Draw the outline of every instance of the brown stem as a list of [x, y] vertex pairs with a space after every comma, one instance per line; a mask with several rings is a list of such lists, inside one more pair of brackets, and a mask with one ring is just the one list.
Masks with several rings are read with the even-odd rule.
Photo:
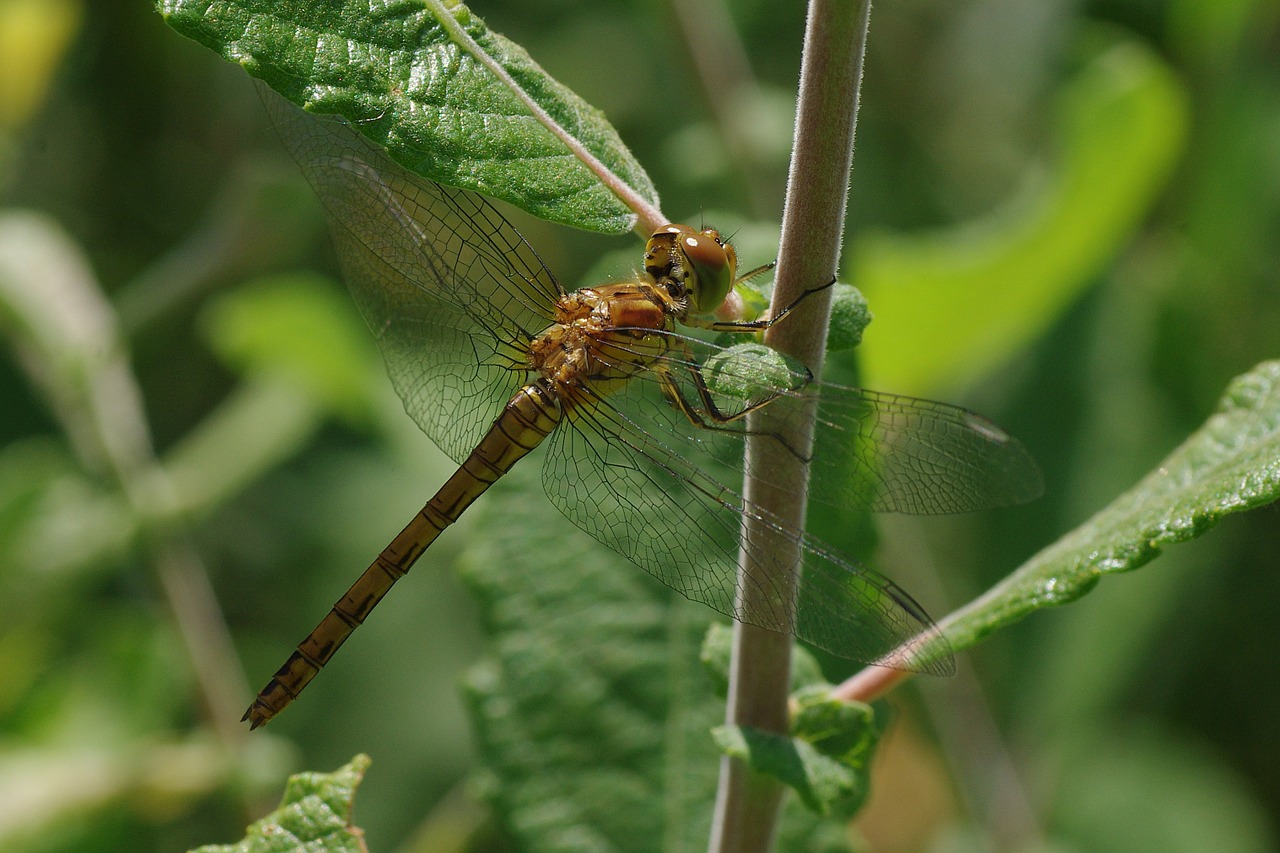
[[[838, 264], [870, 7], [870, 1], [811, 0], [805, 34], [795, 135], [774, 293], [774, 312], [795, 301], [801, 293], [833, 278]], [[736, 628], [726, 723], [786, 733], [791, 637], [740, 624]], [[754, 772], [742, 760], [723, 758], [710, 847], [712, 853], [766, 852], [771, 848], [783, 791], [779, 783]], [[747, 471], [769, 470], [771, 482], [799, 484], [799, 489], [768, 488], [750, 477], [745, 484], [745, 497], [782, 523], [802, 530], [805, 520], [804, 487], [808, 469], [794, 454], [774, 453], [749, 440]], [[830, 306], [829, 294], [806, 300], [793, 315], [767, 332], [766, 342], [820, 373]], [[786, 579], [752, 580], [770, 569], [753, 563], [744, 552], [741, 563], [743, 590], [783, 588], [800, 580], [793, 572]], [[744, 541], [771, 540], [770, 534], [748, 520], [743, 529]], [[811, 445], [812, 421], [806, 433], [789, 440], [791, 447], [807, 448]], [[793, 543], [770, 542], [794, 550], [794, 566], [802, 557]]]

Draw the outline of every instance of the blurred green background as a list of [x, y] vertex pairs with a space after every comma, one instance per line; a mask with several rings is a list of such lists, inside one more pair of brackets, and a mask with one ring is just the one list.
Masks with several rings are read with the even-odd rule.
[[[373, 850], [445, 850], [486, 825], [465, 784], [475, 759], [457, 683], [486, 652], [472, 601], [451, 569], [470, 541], [501, 520], [477, 511], [445, 536], [294, 708], [252, 737], [236, 722], [249, 697], [451, 469], [403, 414], [339, 280], [317, 207], [272, 131], [247, 75], [172, 31], [148, 3], [0, 0], [0, 327], [7, 342], [0, 378], [0, 849], [29, 851], [168, 850], [238, 838], [245, 823], [275, 801], [288, 771], [334, 768], [362, 750], [375, 759], [355, 811]], [[955, 519], [883, 519], [874, 563], [941, 615], [965, 602], [1132, 484], [1209, 415], [1228, 380], [1280, 351], [1280, 5], [1264, 0], [952, 0], [900, 0], [874, 9], [842, 277], [864, 288], [876, 317], [858, 354], [832, 357], [827, 377], [972, 406], [1021, 437], [1044, 467], [1048, 492], [1032, 506]], [[1071, 609], [1034, 616], [964, 657], [959, 677], [901, 691], [902, 714], [877, 760], [873, 801], [856, 828], [874, 850], [1273, 850], [1280, 835], [1279, 681], [1280, 512], [1269, 508], [1237, 517], [1134, 574], [1109, 580]], [[799, 4], [493, 3], [473, 9], [611, 119], [656, 182], [668, 216], [738, 228], [744, 264], [766, 262], [781, 207], [804, 11]], [[608, 252], [639, 253], [639, 242], [517, 220], [561, 280], [573, 285]], [[817, 509], [812, 531], [844, 548], [857, 543], [847, 520]], [[531, 512], [556, 513], [530, 489]]]

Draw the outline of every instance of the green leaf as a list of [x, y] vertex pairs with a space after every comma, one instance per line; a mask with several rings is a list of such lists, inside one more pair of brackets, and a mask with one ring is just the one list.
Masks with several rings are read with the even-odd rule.
[[58, 2], [9, 2], [0, 3], [0, 50], [10, 64], [0, 78], [0, 134], [8, 135], [26, 123], [43, 105], [68, 47], [72, 44], [81, 25], [84, 12], [82, 4], [65, 0]]
[[744, 761], [756, 771], [776, 778], [795, 790], [807, 808], [817, 814], [847, 818], [857, 812], [867, 793], [867, 768], [824, 755], [815, 746], [800, 738], [785, 736], [745, 726], [722, 726], [712, 730], [716, 743], [726, 754]]
[[60, 584], [83, 583], [87, 576], [114, 570], [115, 560], [127, 552], [137, 531], [137, 520], [119, 496], [85, 474], [63, 446], [46, 436], [17, 441], [0, 449], [0, 599], [0, 618], [10, 619], [16, 613], [32, 608]]
[[114, 314], [82, 250], [58, 223], [38, 212], [14, 210], [0, 214], [0, 330], [17, 352], [31, 378], [47, 398], [82, 456], [96, 458], [102, 454], [94, 425], [88, 423], [89, 391], [105, 372], [118, 365], [123, 346]]
[[1124, 726], [1111, 726], [1092, 717], [1091, 722], [1102, 722], [1100, 730], [1074, 730], [1069, 739], [1052, 744], [1056, 759], [1046, 763], [1053, 768], [1053, 800], [1042, 805], [1048, 825], [1067, 843], [1062, 849], [1135, 853], [1260, 853], [1277, 850], [1268, 810], [1239, 772], [1219, 750], [1178, 730], [1164, 730], [1152, 721], [1128, 720]]
[[839, 351], [853, 349], [861, 344], [864, 331], [873, 319], [867, 300], [860, 290], [850, 285], [838, 283], [833, 288], [831, 312], [829, 323], [826, 347], [828, 351]]
[[1275, 6], [1266, 0], [1173, 0], [1168, 7], [1167, 18], [1168, 34], [1166, 43], [1178, 53], [1180, 57], [1194, 61], [1198, 66], [1216, 71], [1238, 60], [1242, 45], [1253, 35], [1271, 25], [1276, 15]]
[[[766, 774], [795, 789], [806, 807], [815, 814], [850, 817], [860, 808], [868, 789], [868, 762], [881, 733], [872, 708], [866, 704], [835, 699], [831, 695], [832, 686], [822, 678], [816, 661], [804, 648], [796, 646], [793, 653], [791, 730], [789, 737], [745, 727], [723, 726], [712, 731], [716, 743], [725, 754], [745, 760], [758, 772]], [[718, 695], [724, 696], [727, 686], [732, 644], [732, 629], [719, 623], [708, 630], [700, 657]]]
[[1089, 284], [1136, 229], [1156, 199], [1182, 149], [1188, 120], [1187, 94], [1171, 69], [1151, 50], [1135, 42], [1123, 42], [1101, 52], [1056, 96], [1056, 161], [1052, 173], [986, 217], [928, 234], [871, 233], [854, 244], [849, 274], [874, 306], [878, 324], [859, 350], [869, 385], [922, 394], [982, 373], [1037, 338]]
[[[718, 697], [727, 697], [733, 638], [733, 627], [721, 622], [715, 622], [708, 627], [700, 653], [700, 661]], [[791, 669], [791, 690], [798, 694], [812, 687], [828, 692], [831, 686], [823, 677], [820, 666], [812, 654], [802, 646], [796, 645], [793, 650]]]
[[712, 393], [723, 396], [733, 401], [747, 402], [760, 398], [776, 387], [788, 387], [795, 384], [787, 357], [764, 344], [751, 342], [736, 344], [711, 356], [702, 367], [705, 381]]
[[[485, 531], [463, 553], [462, 575], [477, 596], [494, 657], [468, 678], [468, 699], [484, 770], [479, 786], [508, 831], [529, 851], [704, 851], [709, 835], [720, 756], [708, 732], [723, 720], [723, 706], [697, 660], [699, 644], [714, 614], [683, 599], [558, 516], [541, 494], [536, 463], [519, 465], [468, 512], [476, 531]], [[844, 850], [816, 817], [793, 805], [785, 815], [781, 832], [787, 850]]]
[[369, 756], [357, 755], [349, 764], [329, 774], [310, 772], [291, 776], [279, 809], [249, 826], [245, 838], [233, 845], [208, 845], [198, 848], [192, 853], [291, 853], [301, 850], [329, 853], [367, 853], [362, 831], [350, 824], [355, 793], [370, 763]]
[[1142, 481], [1068, 535], [1046, 548], [986, 594], [944, 620], [940, 626], [955, 649], [971, 647], [993, 631], [1043, 607], [1068, 603], [1088, 592], [1104, 574], [1133, 570], [1158, 556], [1162, 548], [1200, 536], [1230, 514], [1262, 506], [1280, 498], [1280, 361], [1270, 361], [1235, 379], [1227, 389], [1215, 414]]
[[573, 138], [652, 205], [658, 202], [652, 183], [601, 113], [545, 73], [520, 47], [490, 30], [462, 4], [425, 0], [370, 4], [364, 0], [318, 3], [308, 0], [160, 0], [159, 9], [173, 28], [240, 65], [294, 103], [316, 113], [342, 115], [402, 165], [430, 179], [501, 199], [546, 219], [609, 234], [631, 230], [637, 218], [532, 111], [524, 99], [528, 97]]
[[372, 404], [368, 382], [377, 358], [367, 334], [342, 287], [323, 277], [304, 272], [255, 281], [212, 302], [201, 317], [202, 328], [213, 349], [225, 362], [246, 374], [282, 377], [302, 388], [308, 396], [352, 421], [361, 422]]
[[831, 684], [814, 684], [798, 692], [791, 698], [797, 707], [792, 715], [791, 736], [811, 744], [823, 755], [839, 760], [852, 769], [864, 770], [879, 736], [873, 709], [867, 704], [838, 700], [831, 697]]

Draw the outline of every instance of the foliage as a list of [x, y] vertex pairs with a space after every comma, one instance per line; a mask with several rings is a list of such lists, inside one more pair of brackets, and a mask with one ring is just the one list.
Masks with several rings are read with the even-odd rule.
[[[245, 76], [129, 4], [0, 2], [0, 43], [15, 71], [0, 75], [0, 163], [7, 211], [0, 225], [0, 326], [13, 356], [0, 371], [0, 578], [6, 627], [0, 632], [1, 850], [179, 849], [238, 834], [290, 766], [332, 766], [359, 750], [378, 757], [360, 807], [374, 849], [460, 849], [485, 837], [497, 849], [601, 845], [633, 826], [644, 849], [704, 846], [716, 681], [691, 663], [706, 619], [565, 527], [538, 492], [535, 461], [477, 504], [288, 714], [248, 741], [234, 726], [246, 690], [235, 651], [257, 684], [449, 469], [411, 430], [333, 276], [309, 198], [275, 148]], [[1063, 612], [1004, 626], [1275, 495], [1276, 230], [1280, 207], [1271, 118], [1279, 112], [1272, 4], [1177, 0], [1164, 4], [1050, 2], [1016, 14], [996, 3], [875, 7], [843, 279], [863, 289], [876, 316], [855, 356], [832, 356], [828, 379], [970, 403], [1033, 447], [1050, 486], [1039, 506], [910, 528], [888, 525], [876, 563], [941, 614], [1055, 539], [978, 608], [950, 616], [953, 644], [989, 640], [971, 655], [993, 715], [984, 719], [969, 676], [924, 686], [880, 745], [859, 827], [883, 843], [1046, 845], [1098, 850], [1271, 849], [1280, 798], [1270, 734], [1279, 697], [1267, 678], [1277, 644], [1274, 510], [1247, 513]], [[494, 2], [478, 10], [513, 41], [465, 20], [521, 73], [544, 79], [521, 47], [585, 97], [544, 84], [556, 107], [591, 124], [600, 105], [650, 172], [677, 220], [723, 209], [715, 224], [746, 239], [778, 219], [800, 10], [734, 3], [730, 31], [578, 4], [556, 9]], [[521, 228], [568, 284], [613, 243], [521, 221]], [[842, 849], [845, 828], [806, 814], [792, 800], [780, 849]], [[513, 171], [491, 182], [559, 201], [586, 183], [567, 168], [562, 175]], [[867, 546], [846, 520], [815, 507], [812, 530], [842, 549]], [[258, 28], [217, 35], [235, 59], [259, 70]], [[621, 231], [628, 222], [598, 200], [561, 218]], [[467, 680], [480, 755], [472, 755], [455, 679], [482, 658]], [[863, 763], [863, 727], [839, 725], [834, 751]], [[748, 56], [755, 78], [697, 77], [690, 55], [713, 72]], [[824, 740], [813, 727], [775, 754], [810, 759]], [[363, 90], [322, 92], [378, 116], [385, 105]], [[822, 806], [859, 805], [866, 777], [857, 774]], [[476, 772], [490, 814], [451, 789]], [[893, 813], [893, 791], [907, 777], [911, 818]], [[926, 567], [945, 555], [945, 592], [931, 590]], [[752, 733], [720, 731], [721, 745], [744, 750]], [[377, 125], [386, 137], [422, 135], [394, 121]], [[382, 66], [369, 39], [361, 83]], [[743, 252], [746, 267], [770, 259], [768, 246]], [[939, 750], [949, 755], [956, 778], [940, 782]], [[452, 100], [501, 98], [459, 87]], [[673, 31], [708, 39], [691, 51]], [[453, 582], [457, 562], [474, 599]], [[822, 660], [832, 682], [848, 673]]]
[[[643, 192], [650, 204], [656, 201], [652, 184], [602, 114], [546, 74], [521, 48], [490, 30], [461, 3], [428, 2], [372, 7], [362, 1], [319, 5], [301, 0], [169, 0], [160, 7], [170, 25], [239, 64], [293, 102], [319, 113], [343, 115], [405, 166], [442, 183], [483, 192], [553, 221], [614, 233], [629, 231], [636, 218], [607, 190], [561, 140], [535, 119], [525, 99], [529, 98], [614, 171]], [[491, 65], [510, 77], [501, 80]]]
[[974, 602], [948, 616], [942, 628], [954, 647], [965, 648], [1036, 609], [1070, 603], [1091, 590], [1104, 575], [1136, 569], [1158, 556], [1164, 548], [1202, 535], [1228, 515], [1265, 505], [1280, 498], [1280, 361], [1270, 361], [1231, 382], [1211, 419], [1136, 485], [1070, 533], [1050, 545]]
[[[476, 523], [494, 535], [474, 538], [459, 560], [464, 579], [477, 595], [493, 658], [469, 672], [466, 691], [485, 768], [478, 785], [509, 833], [534, 850], [695, 850], [705, 846], [715, 792], [718, 750], [707, 734], [723, 718], [723, 695], [699, 663], [698, 648], [712, 620], [709, 611], [691, 604], [595, 543], [565, 520], [544, 515], [536, 468], [518, 468], [511, 472], [512, 486], [475, 507]], [[785, 830], [791, 849], [819, 849], [829, 831], [793, 803]], [[537, 571], [531, 573], [526, 555], [540, 553]]]
[[370, 762], [369, 757], [361, 755], [354, 758], [349, 764], [330, 774], [304, 773], [291, 776], [279, 808], [250, 826], [243, 841], [230, 845], [207, 845], [199, 848], [192, 853], [286, 853], [303, 849], [339, 853], [367, 853], [362, 831], [350, 824], [355, 793]]

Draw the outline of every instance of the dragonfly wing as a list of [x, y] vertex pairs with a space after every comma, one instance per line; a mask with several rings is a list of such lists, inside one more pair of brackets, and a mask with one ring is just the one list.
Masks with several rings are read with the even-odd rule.
[[1040, 495], [1044, 484], [1035, 461], [1023, 445], [987, 419], [969, 410], [943, 403], [823, 383], [817, 387], [818, 409], [814, 454], [823, 464], [813, 466], [812, 496], [829, 504], [874, 511], [932, 515], [962, 512], [1027, 503]]
[[265, 89], [262, 95], [278, 131], [324, 205], [350, 291], [378, 341], [394, 383], [412, 418], [457, 461], [465, 457], [524, 378], [522, 354], [529, 339], [550, 323], [561, 288], [534, 251], [492, 205], [473, 193], [443, 186], [409, 173], [341, 119], [309, 115]]
[[[403, 302], [375, 331], [391, 382], [412, 420], [454, 461], [461, 464], [482, 438], [509, 399], [525, 380], [523, 371], [512, 370], [503, 346], [493, 337], [476, 332], [466, 315], [422, 297]], [[335, 227], [334, 238], [346, 280], [354, 294], [382, 288], [394, 292], [412, 292], [413, 285], [348, 233]], [[364, 302], [361, 310], [373, 326], [372, 316]]]
[[[763, 348], [725, 348], [697, 339], [669, 333], [669, 349], [646, 379], [655, 384], [661, 371], [704, 416], [709, 414], [700, 396], [695, 369], [712, 389], [712, 400], [721, 415], [728, 416], [750, 404], [770, 398], [817, 399], [818, 406], [812, 457], [810, 496], [837, 507], [864, 511], [941, 514], [1020, 504], [1036, 498], [1042, 490], [1041, 474], [1026, 448], [994, 424], [969, 410], [943, 403], [813, 381], [805, 368]], [[745, 419], [718, 423], [706, 416], [709, 427], [686, 435], [684, 441], [729, 462], [742, 459], [742, 440], [749, 426]], [[785, 489], [767, 469], [750, 472], [759, 479]], [[622, 363], [636, 357], [617, 344], [613, 357]], [[778, 438], [780, 451], [804, 456], [803, 451]], [[803, 417], [799, 406], [790, 417]]]
[[[839, 656], [869, 663], [941, 673], [951, 671], [951, 658], [945, 652], [928, 663], [916, 664], [901, 647], [915, 636], [934, 627], [922, 608], [890, 581], [833, 552], [802, 532], [790, 530], [759, 508], [747, 503], [735, 486], [733, 465], [680, 436], [689, 432], [687, 419], [665, 402], [656, 384], [641, 380], [630, 383], [605, 398], [566, 408], [566, 422], [553, 434], [544, 469], [544, 485], [551, 500], [574, 523], [681, 594], [740, 621], [796, 635]], [[770, 568], [765, 574], [777, 580], [744, 606], [738, 596], [737, 558], [743, 513], [754, 515], [777, 537], [790, 541], [803, 555], [801, 565], [785, 564], [772, 545], [746, 543], [754, 558]], [[797, 619], [792, 617], [787, 603], [796, 572], [800, 572]]]

